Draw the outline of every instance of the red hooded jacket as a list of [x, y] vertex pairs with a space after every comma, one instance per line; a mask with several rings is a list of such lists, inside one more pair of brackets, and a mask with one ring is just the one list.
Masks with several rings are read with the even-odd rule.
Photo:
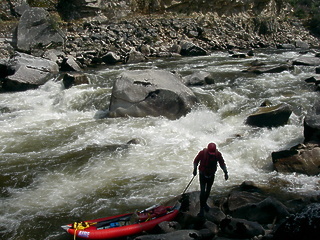
[[222, 170], [226, 173], [227, 171], [226, 165], [223, 158], [221, 153], [216, 149], [214, 144], [214, 149], [212, 149], [212, 146], [209, 146], [210, 145], [209, 143], [208, 148], [206, 148], [200, 151], [194, 160], [194, 167], [197, 167], [200, 161], [199, 170], [199, 172], [205, 175], [206, 176], [213, 176], [215, 173], [217, 169], [217, 164], [219, 161], [219, 164]]

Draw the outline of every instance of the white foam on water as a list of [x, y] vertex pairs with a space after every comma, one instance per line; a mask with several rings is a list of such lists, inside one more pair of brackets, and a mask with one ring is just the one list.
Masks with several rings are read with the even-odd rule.
[[[319, 184], [317, 178], [296, 174], [279, 174], [273, 170], [271, 152], [287, 149], [303, 141], [303, 130], [302, 119], [318, 95], [302, 82], [310, 74], [308, 69], [301, 69], [296, 72], [284, 72], [280, 74], [241, 75], [249, 60], [245, 64], [240, 60], [229, 59], [224, 52], [216, 55], [196, 58], [185, 58], [169, 64], [168, 69], [180, 71], [207, 70], [215, 72], [229, 71], [240, 75], [230, 79], [228, 74], [213, 86], [193, 87], [192, 89], [201, 100], [200, 104], [184, 117], [173, 121], [160, 117], [105, 119], [100, 120], [94, 119], [97, 110], [105, 109], [110, 98], [112, 82], [117, 72], [123, 71], [125, 67], [116, 67], [109, 72], [103, 69], [94, 79], [108, 79], [105, 87], [93, 84], [78, 86], [65, 90], [56, 81], [50, 81], [39, 89], [18, 93], [0, 95], [1, 105], [8, 107], [12, 112], [0, 114], [1, 125], [0, 132], [1, 173], [5, 177], [7, 195], [1, 198], [2, 207], [0, 212], [2, 228], [16, 236], [25, 234], [24, 220], [32, 221], [40, 216], [51, 216], [55, 214], [67, 215], [73, 218], [86, 216], [91, 217], [104, 214], [115, 214], [122, 210], [132, 209], [165, 201], [182, 193], [192, 176], [193, 160], [197, 153], [211, 141], [216, 142], [225, 159], [228, 168], [230, 179], [225, 181], [221, 169], [217, 173], [212, 194], [225, 193], [247, 179], [267, 188], [273, 185], [281, 191], [307, 195], [319, 193]], [[251, 127], [245, 124], [246, 117], [258, 107], [265, 100], [270, 100], [273, 104], [284, 103], [290, 104], [294, 109], [289, 124], [281, 127], [268, 129]], [[271, 56], [271, 61], [296, 57], [297, 53], [284, 53]], [[151, 64], [140, 64], [140, 68], [147, 67], [163, 68], [166, 62], [158, 61], [155, 66]], [[187, 191], [196, 191], [200, 189], [197, 177]], [[254, 58], [265, 60], [270, 59], [270, 54], [261, 54]], [[139, 144], [125, 145], [131, 139], [139, 139]]]

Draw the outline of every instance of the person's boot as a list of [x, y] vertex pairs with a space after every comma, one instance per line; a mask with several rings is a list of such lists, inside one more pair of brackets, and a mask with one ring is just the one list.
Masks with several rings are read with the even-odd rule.
[[200, 208], [200, 212], [196, 215], [199, 217], [204, 217], [204, 208]]
[[206, 204], [205, 203], [204, 209], [207, 213], [210, 209], [210, 207]]

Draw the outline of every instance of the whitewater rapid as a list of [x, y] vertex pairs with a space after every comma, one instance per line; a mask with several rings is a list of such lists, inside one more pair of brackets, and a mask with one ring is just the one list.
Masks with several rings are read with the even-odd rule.
[[[169, 200], [182, 192], [192, 177], [192, 162], [196, 154], [210, 142], [215, 142], [225, 158], [229, 173], [229, 181], [224, 180], [222, 171], [218, 170], [215, 182], [211, 194], [216, 195], [223, 194], [244, 181], [249, 180], [262, 187], [278, 193], [286, 192], [297, 196], [319, 194], [319, 178], [296, 174], [280, 174], [273, 170], [271, 152], [287, 149], [303, 141], [303, 118], [318, 96], [312, 87], [303, 81], [314, 74], [313, 69], [309, 67], [297, 67], [293, 70], [275, 74], [256, 75], [242, 72], [255, 59], [268, 63], [283, 63], [298, 56], [298, 52], [258, 52], [255, 57], [246, 59], [234, 59], [224, 52], [217, 52], [210, 56], [172, 59], [161, 59], [146, 63], [116, 66], [86, 71], [91, 83], [64, 89], [59, 79], [53, 79], [38, 89], [24, 92], [0, 94], [0, 107], [5, 107], [11, 110], [0, 114], [1, 189], [0, 234], [7, 239], [68, 239], [59, 226], [77, 220], [95, 218], [140, 209]], [[106, 119], [97, 118], [108, 107], [114, 79], [124, 70], [145, 69], [151, 68], [164, 69], [179, 73], [183, 76], [198, 71], [209, 71], [215, 76], [216, 84], [200, 87], [191, 87], [201, 102], [185, 117], [172, 121], [161, 117]], [[245, 124], [245, 118], [265, 100], [270, 100], [273, 104], [286, 103], [292, 107], [293, 112], [287, 125], [271, 129], [251, 127]], [[199, 191], [198, 179], [195, 179], [188, 191]], [[126, 142], [136, 138], [139, 143], [127, 145]]]

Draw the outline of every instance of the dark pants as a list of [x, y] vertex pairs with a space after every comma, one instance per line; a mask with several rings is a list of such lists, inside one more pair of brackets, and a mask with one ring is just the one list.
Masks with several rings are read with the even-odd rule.
[[206, 206], [206, 203], [208, 198], [210, 194], [211, 188], [214, 182], [215, 175], [209, 176], [211, 177], [207, 177], [203, 174], [201, 173], [199, 174], [200, 188], [201, 192], [200, 193], [200, 207], [202, 208]]

